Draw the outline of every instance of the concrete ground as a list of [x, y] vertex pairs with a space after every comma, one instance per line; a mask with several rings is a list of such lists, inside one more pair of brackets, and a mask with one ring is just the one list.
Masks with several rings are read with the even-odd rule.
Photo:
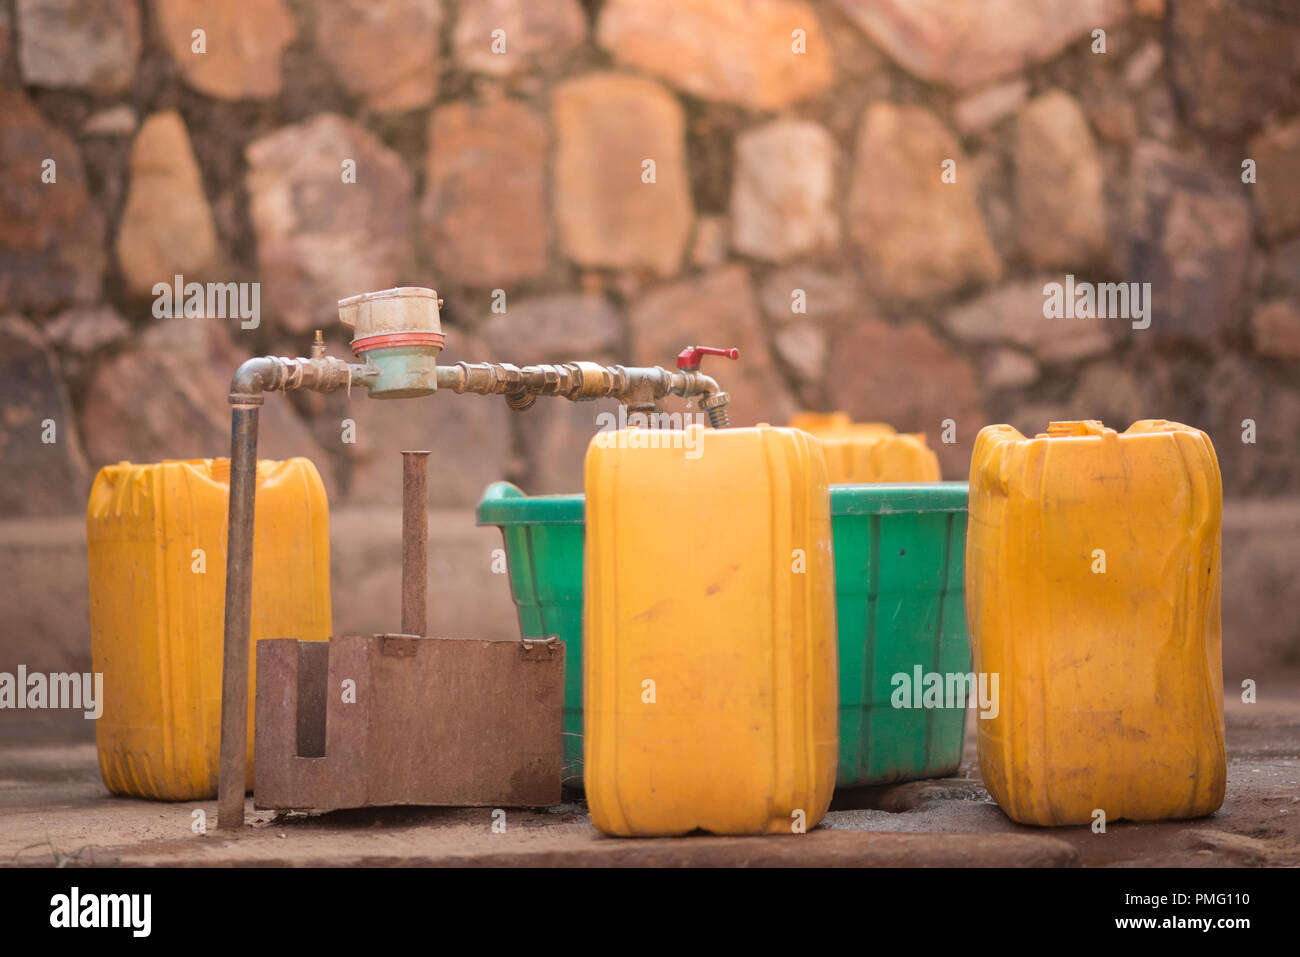
[[[580, 800], [544, 811], [508, 810], [503, 834], [492, 832], [492, 809], [387, 808], [309, 815], [277, 815], [248, 808], [249, 825], [234, 839], [215, 829], [216, 801], [171, 804], [112, 797], [99, 780], [93, 743], [32, 743], [10, 733], [0, 743], [0, 866], [98, 865], [449, 866], [1286, 866], [1300, 866], [1300, 673], [1261, 680], [1256, 704], [1243, 704], [1231, 690], [1226, 709], [1229, 768], [1225, 803], [1218, 813], [1199, 820], [1152, 823], [1111, 822], [1103, 835], [1086, 827], [1048, 830], [1018, 826], [1003, 815], [982, 785], [974, 759], [973, 735], [968, 734], [965, 761], [956, 777], [862, 790], [839, 796], [822, 826], [801, 837], [724, 838], [704, 836], [648, 840], [610, 839], [597, 834]], [[209, 827], [205, 836], [191, 830], [200, 808]]]

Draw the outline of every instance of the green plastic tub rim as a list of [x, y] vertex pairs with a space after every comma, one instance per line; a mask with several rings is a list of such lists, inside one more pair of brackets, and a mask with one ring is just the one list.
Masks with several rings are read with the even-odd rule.
[[582, 525], [585, 520], [585, 496], [581, 494], [530, 496], [508, 481], [497, 481], [486, 488], [477, 510], [477, 525], [517, 526], [522, 525]]
[[834, 484], [830, 486], [831, 513], [833, 517], [844, 516], [884, 514], [963, 512], [967, 510], [968, 482], [931, 482], [916, 483]]

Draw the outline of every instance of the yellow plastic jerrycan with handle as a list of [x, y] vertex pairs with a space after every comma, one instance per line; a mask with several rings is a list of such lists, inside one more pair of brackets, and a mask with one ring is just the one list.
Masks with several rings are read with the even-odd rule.
[[[227, 458], [143, 464], [120, 463], [100, 469], [91, 490], [87, 513], [93, 670], [103, 674], [104, 711], [96, 723], [99, 766], [104, 783], [112, 793], [168, 800], [206, 799], [216, 795], [218, 778], [229, 470]], [[296, 637], [305, 640], [327, 640], [330, 635], [328, 505], [320, 475], [310, 460], [258, 461], [250, 638]], [[254, 653], [250, 655], [247, 783], [253, 780]]]
[[965, 573], [967, 613], [975, 670], [998, 676], [997, 716], [976, 720], [981, 773], [992, 796], [1013, 820], [1034, 825], [1086, 824], [1097, 820], [1185, 818], [1210, 814], [1223, 803], [1226, 772], [1222, 694], [1220, 602], [1221, 477], [1212, 443], [1203, 432], [1174, 422], [1144, 419], [1120, 434], [1096, 421], [1052, 422], [1046, 433], [1028, 439], [1007, 424], [985, 427], [977, 437], [971, 465]]
[[899, 434], [889, 425], [882, 423], [854, 423], [845, 412], [822, 413], [802, 412], [792, 417], [790, 425], [810, 433], [821, 441], [826, 456], [829, 480], [833, 484], [898, 483], [935, 482], [941, 480], [937, 455], [928, 447], [924, 433]]
[[761, 425], [752, 429], [629, 429], [595, 436], [585, 462], [586, 514], [584, 639], [585, 787], [593, 822], [603, 833], [625, 836], [675, 835], [701, 829], [719, 834], [803, 833], [820, 822], [829, 804], [836, 775], [838, 710], [834, 581], [828, 487], [823, 453], [815, 440], [803, 431]]

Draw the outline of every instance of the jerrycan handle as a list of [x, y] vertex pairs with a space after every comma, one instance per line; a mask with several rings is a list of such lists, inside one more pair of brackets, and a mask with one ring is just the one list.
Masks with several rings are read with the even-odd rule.
[[1049, 423], [1046, 434], [1052, 438], [1070, 437], [1102, 436], [1108, 434], [1116, 434], [1114, 430], [1104, 426], [1100, 420], [1076, 420], [1074, 421], [1054, 421]]

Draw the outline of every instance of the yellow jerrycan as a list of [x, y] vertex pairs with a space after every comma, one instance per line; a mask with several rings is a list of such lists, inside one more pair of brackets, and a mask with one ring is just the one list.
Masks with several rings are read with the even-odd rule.
[[584, 641], [585, 787], [593, 822], [603, 833], [624, 836], [674, 835], [701, 829], [720, 835], [802, 833], [818, 824], [829, 806], [836, 774], [838, 709], [834, 580], [828, 488], [823, 454], [815, 439], [802, 431], [766, 426], [715, 430], [693, 425], [684, 430], [636, 428], [596, 435], [585, 462], [586, 510]]
[[[93, 669], [103, 675], [104, 710], [96, 725], [99, 766], [105, 786], [115, 794], [170, 800], [208, 799], [216, 795], [218, 778], [229, 467], [227, 458], [143, 464], [120, 463], [101, 469], [92, 487], [87, 512], [91, 632]], [[251, 639], [291, 637], [325, 641], [330, 635], [328, 504], [319, 473], [307, 458], [258, 462]], [[254, 652], [250, 657], [248, 784], [252, 784]]]
[[977, 719], [980, 770], [990, 793], [1012, 820], [1032, 825], [1073, 825], [1121, 819], [1189, 818], [1212, 813], [1223, 803], [1226, 772], [1222, 693], [1220, 582], [1221, 479], [1215, 452], [1206, 433], [1174, 422], [1143, 419], [1120, 434], [1096, 421], [1052, 422], [1045, 433], [1028, 439], [1008, 425], [987, 426], [977, 436], [971, 465], [965, 573], [969, 631], [976, 672], [998, 676], [997, 716]]
[[822, 413], [802, 412], [792, 417], [790, 425], [810, 433], [822, 441], [827, 463], [829, 481], [834, 484], [898, 483], [935, 482], [941, 480], [937, 456], [928, 446], [923, 433], [899, 434], [889, 425], [882, 423], [854, 423], [845, 412]]

